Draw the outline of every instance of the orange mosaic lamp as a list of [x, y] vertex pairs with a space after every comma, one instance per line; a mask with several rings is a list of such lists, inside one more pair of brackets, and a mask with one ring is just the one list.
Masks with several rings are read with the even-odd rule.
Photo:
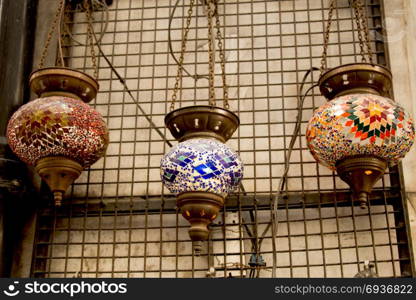
[[108, 144], [108, 131], [105, 123], [101, 115], [86, 103], [95, 98], [98, 90], [98, 83], [90, 76], [82, 72], [66, 68], [54, 67], [37, 70], [32, 74], [30, 80], [31, 90], [41, 97], [21, 106], [13, 115], [9, 121], [7, 131], [8, 142], [13, 152], [23, 161], [29, 165], [33, 165], [40, 176], [48, 185], [53, 193], [56, 206], [61, 205], [63, 195], [71, 183], [79, 177], [83, 169], [91, 165], [104, 155]]
[[392, 83], [392, 74], [386, 67], [373, 63], [372, 51], [364, 4], [362, 0], [350, 0], [353, 11], [359, 38], [362, 62], [342, 65], [328, 70], [326, 60], [331, 22], [336, 8], [336, 0], [331, 0], [329, 10], [327, 24], [324, 37], [324, 46], [321, 63], [321, 75], [318, 83], [321, 94], [330, 101], [317, 109], [310, 120], [306, 132], [307, 144], [314, 158], [320, 163], [337, 172], [341, 179], [351, 187], [362, 208], [367, 206], [368, 196], [374, 185], [383, 175], [387, 167], [397, 164], [409, 151], [414, 142], [415, 130], [412, 118], [401, 106], [390, 99]]
[[391, 74], [385, 67], [362, 63], [345, 65], [330, 70], [322, 75], [319, 82], [322, 94], [331, 100], [315, 111], [308, 125], [306, 135], [308, 146], [314, 158], [320, 163], [336, 171], [343, 180], [348, 183], [356, 195], [362, 207], [366, 207], [368, 196], [373, 186], [383, 175], [387, 167], [397, 164], [409, 151], [414, 141], [415, 133], [413, 121], [409, 114], [398, 104], [386, 97], [388, 89], [391, 85]]

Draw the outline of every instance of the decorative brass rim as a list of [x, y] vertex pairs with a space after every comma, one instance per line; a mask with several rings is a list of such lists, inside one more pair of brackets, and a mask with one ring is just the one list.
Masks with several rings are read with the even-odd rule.
[[30, 75], [30, 89], [40, 97], [44, 97], [56, 95], [73, 97], [81, 100], [87, 103], [96, 98], [99, 87], [98, 82], [91, 76], [83, 72], [73, 69], [61, 67], [49, 67], [36, 70]]
[[392, 75], [389, 69], [383, 66], [369, 63], [353, 63], [339, 66], [328, 70], [321, 75], [318, 83], [320, 88], [321, 94], [330, 100], [336, 97], [356, 93], [370, 93], [385, 96], [389, 96], [392, 84]]
[[229, 139], [239, 126], [239, 119], [236, 114], [224, 108], [208, 106], [190, 106], [188, 107], [180, 108], [173, 111], [166, 115], [165, 120], [165, 124], [175, 139], [181, 142], [182, 141], [193, 138], [214, 138], [220, 140], [221, 142], [225, 142]]

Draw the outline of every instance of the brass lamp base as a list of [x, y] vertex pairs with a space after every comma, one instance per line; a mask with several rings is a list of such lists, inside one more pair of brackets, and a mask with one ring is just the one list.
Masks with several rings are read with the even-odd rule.
[[341, 160], [336, 165], [337, 172], [341, 179], [347, 183], [358, 197], [358, 200], [361, 208], [367, 208], [368, 196], [374, 185], [383, 175], [387, 167], [387, 162], [375, 156], [359, 156], [357, 157], [352, 157]]
[[224, 198], [220, 195], [208, 192], [185, 192], [177, 195], [177, 205], [181, 212], [184, 218], [188, 220], [191, 225], [189, 230], [189, 234], [193, 243], [194, 251], [197, 256], [201, 250], [201, 242], [207, 240], [209, 236], [209, 231], [208, 226], [217, 216], [224, 203]]
[[77, 162], [71, 159], [65, 157], [59, 156], [53, 156], [40, 159], [37, 163], [35, 167], [36, 170], [40, 176], [48, 185], [50, 189], [54, 195], [54, 201], [56, 206], [61, 206], [63, 196], [65, 192], [72, 183], [78, 178], [84, 168]]
[[206, 106], [189, 106], [184, 108], [176, 109], [165, 116], [165, 125], [170, 131], [174, 138], [180, 142], [194, 138], [214, 138], [224, 143], [229, 139], [239, 126], [239, 119], [237, 115], [226, 109], [218, 107]]

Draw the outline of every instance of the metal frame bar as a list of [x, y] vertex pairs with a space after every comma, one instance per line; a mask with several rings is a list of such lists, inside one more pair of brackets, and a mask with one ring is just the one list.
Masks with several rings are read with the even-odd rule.
[[[107, 118], [117, 151], [107, 154], [102, 163], [88, 170], [85, 180], [74, 184], [71, 197], [62, 209], [47, 207], [40, 209], [32, 275], [41, 277], [58, 276], [71, 277], [74, 273], [69, 262], [80, 262], [80, 276], [175, 277], [202, 277], [213, 263], [217, 269], [217, 276], [247, 276], [247, 270], [254, 277], [267, 277], [271, 268], [270, 231], [265, 235], [264, 248], [253, 247], [268, 222], [273, 195], [283, 162], [274, 160], [277, 155], [286, 155], [294, 118], [297, 86], [303, 72], [318, 61], [321, 53], [313, 53], [320, 44], [314, 40], [323, 34], [315, 26], [323, 25], [326, 14], [325, 1], [292, 1], [289, 6], [281, 1], [228, 1], [219, 4], [223, 35], [236, 34], [235, 45], [227, 45], [226, 52], [236, 54], [227, 62], [234, 67], [226, 75], [235, 77], [235, 82], [230, 84], [230, 99], [242, 121], [240, 129], [231, 141], [243, 157], [251, 157], [245, 165], [248, 170], [244, 181], [252, 188], [229, 197], [211, 235], [206, 252], [196, 258], [189, 250], [190, 242], [186, 235], [187, 225], [178, 213], [173, 196], [162, 191], [159, 196], [152, 191], [160, 181], [151, 177], [159, 168], [151, 161], [167, 152], [167, 147], [138, 114], [137, 108], [129, 111], [130, 103], [112, 76], [105, 75], [110, 69], [100, 60], [99, 67], [103, 89], [104, 101], [98, 100], [94, 105]], [[282, 260], [278, 264], [278, 276], [351, 276], [353, 268], [358, 271], [364, 258], [372, 257], [378, 267], [378, 272], [383, 272], [384, 266], [391, 267], [391, 277], [412, 277], [411, 264], [413, 258], [409, 252], [408, 225], [398, 169], [392, 168], [372, 194], [369, 211], [358, 211], [352, 205], [351, 194], [337, 177], [306, 158], [307, 148], [301, 134], [295, 147], [284, 199], [279, 205], [278, 246], [277, 252]], [[137, 70], [140, 80], [132, 91], [165, 136], [166, 130], [160, 121], [168, 108], [169, 88], [174, 78], [174, 65], [167, 50], [157, 47], [168, 40], [159, 35], [166, 30], [165, 24], [174, 0], [152, 4], [134, 1], [115, 1], [110, 11], [113, 28], [109, 30], [103, 45], [111, 60], [131, 84], [138, 77], [130, 71]], [[332, 28], [330, 44], [336, 54], [329, 55], [328, 60], [342, 64], [356, 58], [357, 51], [346, 52], [345, 45], [358, 45], [354, 34], [348, 39], [351, 28], [343, 29], [352, 19], [341, 14], [348, 8], [339, 6], [336, 15], [337, 25]], [[206, 88], [206, 81], [200, 81], [192, 85], [185, 78], [181, 92], [185, 98], [184, 105], [197, 103], [199, 91]], [[377, 30], [382, 16], [379, 1], [369, 0], [367, 4], [371, 19], [370, 30]], [[194, 71], [200, 74], [207, 60], [191, 49], [188, 55]], [[85, 54], [75, 54], [73, 50], [67, 60], [74, 64], [81, 60], [83, 70], [92, 71]], [[268, 262], [265, 268], [252, 268], [247, 265], [251, 254], [260, 255]], [[227, 222], [227, 214], [237, 212], [239, 229], [236, 237], [229, 237], [229, 229], [237, 224]], [[310, 112], [323, 101], [315, 92], [306, 101], [304, 111]], [[384, 43], [376, 41], [376, 56], [379, 63], [386, 63]], [[188, 48], [203, 46], [200, 36], [190, 34]], [[191, 32], [203, 28], [204, 21], [197, 9], [198, 18], [192, 21]], [[137, 46], [137, 62], [131, 61], [129, 49]], [[179, 14], [174, 20], [177, 32], [184, 20]], [[72, 27], [82, 28], [84, 21], [74, 17]], [[125, 153], [123, 142], [131, 144], [133, 150]], [[186, 5], [179, 5], [177, 13], [186, 14]], [[390, 259], [380, 256], [380, 249], [386, 249]], [[145, 183], [145, 189], [139, 193], [135, 186]], [[238, 15], [227, 13], [229, 7], [238, 10]], [[148, 143], [143, 153], [137, 153], [144, 142]], [[86, 190], [83, 196], [75, 196], [82, 187]], [[311, 189], [307, 182], [316, 181], [316, 188]], [[237, 241], [239, 246], [229, 249], [232, 241]], [[285, 57], [286, 51], [294, 51], [294, 56]], [[146, 135], [138, 136], [138, 130], [147, 130]], [[149, 86], [141, 87], [140, 83], [150, 81]], [[345, 235], [351, 236], [350, 244], [346, 243]], [[313, 256], [323, 256], [318, 264]], [[64, 261], [62, 272], [57, 261]], [[259, 65], [265, 65], [265, 69], [257, 71]], [[267, 179], [267, 190], [261, 189]], [[123, 185], [127, 186], [128, 193], [124, 194]], [[145, 69], [150, 67], [152, 72], [146, 74]], [[257, 51], [264, 51], [265, 55], [259, 56]], [[113, 195], [108, 191], [115, 185]], [[112, 110], [119, 106], [118, 114]], [[242, 31], [235, 33], [235, 26]], [[84, 35], [82, 30], [74, 34]], [[92, 193], [98, 188], [98, 196]], [[125, 37], [118, 41], [117, 35]], [[249, 135], [244, 130], [253, 130]], [[131, 130], [132, 137], [126, 137]]]

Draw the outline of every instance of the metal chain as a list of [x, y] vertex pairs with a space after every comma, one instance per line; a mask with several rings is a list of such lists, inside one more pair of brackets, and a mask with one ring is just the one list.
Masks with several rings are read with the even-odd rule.
[[336, 0], [331, 0], [328, 14], [328, 18], [325, 30], [324, 37], [323, 51], [321, 61], [321, 65], [320, 69], [321, 75], [327, 68], [327, 56], [329, 39], [330, 31], [331, 26], [333, 17], [333, 13], [335, 9]]
[[360, 50], [360, 54], [362, 58], [362, 62], [366, 62], [365, 49], [364, 39], [363, 35], [363, 31], [362, 27], [360, 10], [358, 4], [356, 0], [352, 0], [352, 6], [354, 10], [355, 20], [357, 28], [357, 32], [359, 41]]
[[[369, 32], [366, 13], [362, 0], [349, 0], [350, 4], [354, 11], [355, 21], [356, 21], [359, 43], [360, 49], [360, 53], [363, 62], [367, 62], [367, 58], [370, 63], [373, 63], [373, 53], [372, 48], [369, 37]], [[321, 69], [320, 67], [321, 75], [327, 67], [327, 54], [328, 50], [329, 38], [330, 29], [333, 17], [333, 13], [335, 9], [336, 0], [331, 0], [330, 5], [327, 24], [325, 31], [324, 42], [324, 48], [321, 60]]]
[[185, 29], [184, 33], [182, 37], [181, 48], [181, 53], [178, 62], [178, 68], [176, 76], [174, 88], [171, 101], [170, 110], [173, 110], [175, 107], [175, 103], [177, 99], [177, 95], [179, 88], [179, 84], [182, 80], [183, 65], [185, 52], [186, 52], [186, 45], [188, 37], [193, 9], [195, 1], [196, 0], [190, 0], [190, 5], [187, 12], [187, 16]]
[[216, 37], [218, 41], [219, 56], [220, 58], [221, 71], [223, 87], [223, 100], [224, 108], [229, 109], [228, 94], [228, 86], [226, 81], [225, 64], [225, 51], [223, 45], [223, 40], [220, 28], [220, 24], [218, 12], [218, 8], [216, 7], [215, 19], [215, 23], [216, 29], [217, 30]]
[[215, 88], [214, 82], [215, 78], [215, 61], [214, 46], [215, 46], [213, 38], [213, 33], [212, 31], [213, 27], [213, 23], [212, 23], [214, 12], [214, 8], [215, 4], [214, 4], [213, 0], [208, 0], [207, 3], [207, 13], [208, 19], [207, 17], [208, 25], [208, 45], [209, 65], [208, 63], [209, 71], [209, 105], [214, 106], [216, 105]]
[[65, 62], [63, 52], [63, 46], [64, 40], [63, 42], [62, 24], [64, 21], [64, 15], [66, 8], [66, 4], [64, 0], [63, 7], [60, 11], [59, 21], [57, 33], [58, 37], [58, 43], [59, 61], [57, 56], [58, 63], [57, 64], [59, 63], [61, 67], [65, 67]]
[[39, 69], [43, 68], [48, 51], [51, 40], [54, 32], [58, 23], [62, 16], [62, 11], [64, 8], [64, 4], [65, 0], [61, 0], [59, 4], [49, 31], [47, 37], [44, 48], [43, 49], [38, 67]]
[[369, 32], [367, 18], [362, 0], [352, 0], [352, 6], [354, 10], [357, 26], [358, 35], [360, 46], [360, 53], [362, 57], [362, 61], [366, 63], [368, 57], [369, 62], [373, 64], [373, 58], [372, 49], [369, 37]]
[[97, 79], [98, 77], [98, 70], [97, 59], [94, 47], [95, 44], [93, 38], [93, 28], [91, 28], [93, 25], [93, 18], [91, 10], [90, 0], [85, 0], [84, 4], [87, 21], [87, 37], [88, 41], [86, 45], [87, 45], [88, 48], [88, 44], [90, 45], [90, 49], [92, 64], [94, 74], [94, 78]]
[[361, 10], [363, 26], [365, 38], [365, 43], [366, 41], [368, 55], [369, 61], [372, 65], [373, 63], [373, 52], [372, 47], [369, 36], [368, 20], [367, 15], [366, 8], [361, 2]]

